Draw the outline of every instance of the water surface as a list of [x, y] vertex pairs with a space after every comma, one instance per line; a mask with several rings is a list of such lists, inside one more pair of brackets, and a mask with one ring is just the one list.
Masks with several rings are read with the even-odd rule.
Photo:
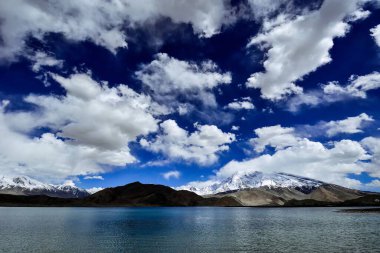
[[224, 208], [202, 207], [172, 208], [13, 208], [1, 207], [0, 212], [0, 252], [168, 252], [324, 252], [380, 252], [380, 214], [372, 214], [336, 213], [337, 208]]

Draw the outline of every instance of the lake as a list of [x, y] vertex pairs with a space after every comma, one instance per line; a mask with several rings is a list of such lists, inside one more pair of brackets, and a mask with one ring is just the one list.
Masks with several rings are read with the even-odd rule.
[[163, 252], [320, 252], [380, 252], [380, 214], [373, 214], [336, 213], [337, 208], [218, 208], [211, 207], [153, 208], [17, 208], [0, 207], [0, 252]]

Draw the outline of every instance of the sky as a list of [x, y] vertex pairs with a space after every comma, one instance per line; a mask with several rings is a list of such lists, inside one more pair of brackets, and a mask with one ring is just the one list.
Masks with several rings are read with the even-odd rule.
[[200, 184], [254, 171], [290, 173], [362, 190], [380, 191], [380, 0], [291, 0], [247, 0], [243, 1], [201, 0], [126, 0], [14, 1], [0, 1], [0, 173], [5, 176], [24, 175], [49, 183], [70, 183], [86, 189], [98, 189], [125, 184], [136, 181], [168, 185], [174, 187], [189, 183]]

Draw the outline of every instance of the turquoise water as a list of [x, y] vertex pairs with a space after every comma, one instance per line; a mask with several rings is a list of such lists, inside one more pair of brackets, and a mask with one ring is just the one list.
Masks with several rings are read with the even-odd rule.
[[222, 252], [362, 252], [380, 252], [380, 214], [360, 214], [338, 213], [334, 211], [338, 208], [218, 208], [200, 207], [178, 208], [5, 208], [0, 208], [0, 252]]

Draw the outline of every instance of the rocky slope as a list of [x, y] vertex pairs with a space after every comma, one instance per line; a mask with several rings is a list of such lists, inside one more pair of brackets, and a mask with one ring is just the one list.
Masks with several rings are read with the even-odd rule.
[[33, 195], [44, 195], [52, 197], [67, 198], [82, 198], [86, 197], [90, 195], [86, 190], [73, 186], [69, 185], [58, 185], [46, 184], [34, 179], [25, 176], [13, 177], [6, 177], [2, 176], [4, 177], [0, 177], [0, 194], [20, 195], [24, 195], [28, 196]]

